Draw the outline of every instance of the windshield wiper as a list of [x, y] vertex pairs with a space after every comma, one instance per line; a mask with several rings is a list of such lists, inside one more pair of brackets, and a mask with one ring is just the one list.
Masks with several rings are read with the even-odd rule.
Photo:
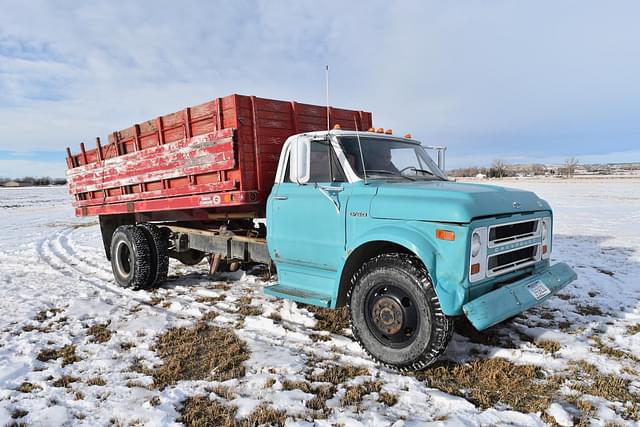
[[392, 171], [384, 170], [366, 169], [365, 173], [369, 174], [370, 173], [379, 174], [383, 174], [401, 177], [407, 179], [411, 181], [415, 181], [416, 180], [408, 176], [393, 172]]
[[441, 177], [435, 175], [432, 171], [418, 168], [412, 167], [410, 169], [415, 171], [418, 172], [425, 173], [435, 178], [442, 179]]

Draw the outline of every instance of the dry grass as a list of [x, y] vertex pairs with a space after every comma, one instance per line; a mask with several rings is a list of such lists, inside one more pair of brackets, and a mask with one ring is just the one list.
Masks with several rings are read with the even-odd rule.
[[325, 342], [331, 340], [331, 336], [329, 335], [320, 334], [316, 333], [311, 333], [309, 336], [313, 342]]
[[54, 317], [59, 313], [63, 311], [62, 309], [55, 308], [51, 308], [39, 311], [33, 319], [39, 322], [43, 322], [49, 319]]
[[282, 316], [277, 312], [272, 312], [268, 317], [275, 322], [279, 322], [282, 321]]
[[603, 315], [603, 313], [600, 308], [596, 306], [579, 304], [576, 307], [576, 312], [583, 315], [595, 315], [599, 316]]
[[221, 295], [217, 296], [201, 296], [196, 298], [195, 301], [198, 303], [200, 303], [212, 305], [224, 300], [227, 297], [224, 295]]
[[51, 384], [55, 387], [64, 387], [68, 388], [71, 384], [79, 381], [79, 378], [77, 377], [72, 376], [68, 375], [64, 375], [58, 379]]
[[312, 388], [310, 383], [306, 381], [298, 381], [284, 380], [282, 384], [283, 388], [283, 390], [300, 390], [306, 393], [310, 393], [312, 392]]
[[148, 305], [155, 306], [159, 304], [163, 301], [163, 298], [158, 296], [153, 296], [146, 302]]
[[327, 417], [331, 411], [326, 405], [326, 401], [334, 396], [336, 390], [336, 386], [332, 384], [321, 384], [313, 389], [312, 391], [315, 395], [315, 397], [307, 401], [305, 406], [310, 409], [320, 413], [315, 415], [315, 418], [319, 418], [321, 416]]
[[369, 370], [367, 368], [350, 366], [343, 366], [335, 365], [324, 369], [321, 373], [312, 373], [307, 376], [307, 380], [314, 382], [327, 382], [336, 385], [341, 383], [348, 379], [369, 374]]
[[33, 384], [29, 382], [23, 382], [23, 383], [19, 385], [16, 389], [16, 391], [18, 391], [22, 393], [30, 393], [36, 391], [38, 391], [42, 389], [42, 387], [36, 384]]
[[236, 302], [239, 306], [238, 313], [244, 316], [258, 316], [263, 313], [263, 309], [259, 306], [255, 306], [251, 305], [252, 298], [249, 296], [245, 296], [238, 298]]
[[542, 411], [547, 408], [552, 398], [559, 388], [559, 384], [555, 381], [542, 381], [543, 375], [540, 369], [531, 365], [516, 365], [504, 359], [496, 358], [476, 360], [465, 364], [441, 363], [432, 367], [415, 373], [416, 377], [427, 382], [429, 386], [437, 388], [447, 393], [464, 397], [481, 408], [486, 409], [500, 403], [522, 412], [535, 412]]
[[62, 367], [74, 363], [80, 360], [75, 351], [76, 347], [73, 345], [66, 345], [60, 349], [44, 349], [37, 355], [37, 360], [44, 362], [57, 359], [62, 358]]
[[88, 328], [88, 334], [92, 337], [91, 342], [102, 343], [108, 342], [112, 336], [112, 331], [108, 329], [109, 322], [106, 324], [102, 324], [94, 325]]
[[540, 340], [538, 341], [534, 341], [534, 345], [539, 348], [540, 348], [549, 353], [555, 353], [561, 349], [561, 345], [559, 342], [550, 340]]
[[625, 334], [628, 335], [634, 335], [640, 333], [640, 323], [632, 325], [628, 325], [626, 328]]
[[613, 348], [607, 345], [597, 336], [593, 337], [592, 338], [600, 353], [606, 355], [615, 359], [625, 359], [632, 360], [636, 362], [640, 362], [640, 358], [639, 358], [632, 354], [618, 349]]
[[18, 408], [19, 409], [14, 409], [11, 413], [11, 417], [14, 419], [16, 419], [24, 417], [29, 413], [28, 411]]
[[216, 386], [209, 388], [207, 388], [207, 391], [212, 392], [221, 397], [227, 400], [231, 400], [235, 398], [236, 396], [230, 388], [220, 385], [216, 385]]
[[359, 405], [362, 401], [364, 396], [371, 393], [375, 392], [379, 392], [383, 384], [381, 381], [377, 380], [378, 381], [367, 381], [361, 384], [356, 385], [348, 387], [346, 391], [341, 400], [341, 404], [344, 406]]
[[179, 411], [181, 415], [178, 421], [183, 423], [186, 427], [203, 427], [208, 426], [231, 427], [278, 426], [284, 426], [286, 419], [285, 411], [279, 411], [265, 405], [260, 405], [248, 416], [240, 420], [236, 419], [237, 408], [214, 401], [205, 396], [194, 396], [186, 399]]
[[181, 380], [212, 380], [223, 381], [244, 376], [245, 370], [241, 363], [249, 358], [248, 351], [245, 343], [238, 338], [232, 329], [215, 327], [203, 322], [199, 322], [192, 327], [175, 328], [171, 329], [157, 339], [154, 349], [163, 361], [163, 364], [153, 369], [144, 369], [145, 373], [153, 377], [155, 387], [162, 388]]
[[379, 398], [378, 400], [388, 406], [392, 406], [396, 404], [398, 400], [397, 395], [393, 393], [386, 392], [382, 391], [384, 392], [379, 392]]
[[335, 334], [339, 334], [343, 335], [343, 330], [349, 327], [349, 316], [347, 307], [343, 307], [335, 309], [323, 308], [309, 305], [304, 307], [310, 312], [313, 313], [317, 321], [314, 329], [328, 331]]
[[106, 381], [100, 377], [93, 377], [86, 381], [86, 382], [88, 385], [93, 386], [102, 386], [106, 385]]

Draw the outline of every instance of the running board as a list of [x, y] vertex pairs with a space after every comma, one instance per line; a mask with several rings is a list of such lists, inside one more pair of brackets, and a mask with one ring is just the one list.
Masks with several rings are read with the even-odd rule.
[[302, 289], [292, 288], [277, 284], [271, 286], [265, 287], [263, 291], [265, 294], [280, 298], [287, 299], [302, 303], [314, 305], [322, 307], [329, 307], [331, 303], [331, 297], [327, 295], [313, 292]]

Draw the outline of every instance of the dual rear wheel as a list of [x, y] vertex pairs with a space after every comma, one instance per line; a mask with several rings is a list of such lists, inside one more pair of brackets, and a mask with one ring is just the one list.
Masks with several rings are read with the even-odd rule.
[[124, 225], [119, 227], [114, 231], [110, 248], [112, 268], [116, 282], [123, 288], [142, 289], [156, 287], [166, 281], [169, 263], [168, 248], [168, 241], [159, 228], [152, 224], [145, 223], [137, 225]]

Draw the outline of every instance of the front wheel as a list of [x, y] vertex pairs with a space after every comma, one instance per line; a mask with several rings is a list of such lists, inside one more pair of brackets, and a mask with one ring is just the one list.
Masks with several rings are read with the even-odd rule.
[[372, 358], [386, 366], [401, 371], [422, 369], [435, 361], [445, 351], [453, 332], [453, 321], [442, 312], [429, 275], [417, 258], [403, 253], [381, 254], [363, 265], [351, 280], [351, 287], [347, 297], [351, 326], [355, 339]]

